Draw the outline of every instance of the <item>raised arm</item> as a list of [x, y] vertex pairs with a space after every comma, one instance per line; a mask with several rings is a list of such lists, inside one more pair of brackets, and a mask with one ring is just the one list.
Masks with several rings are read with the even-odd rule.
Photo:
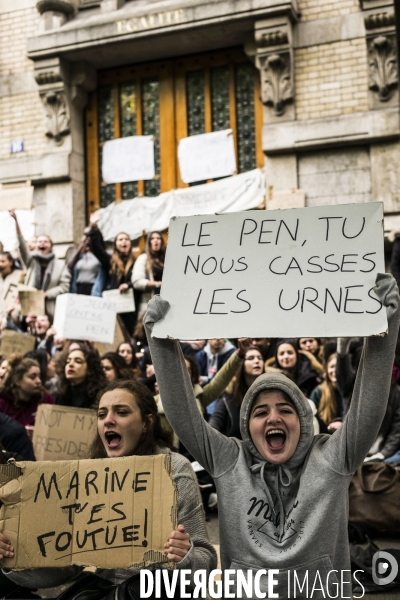
[[393, 277], [388, 274], [378, 274], [375, 291], [378, 298], [386, 308], [388, 320], [388, 334], [381, 336], [375, 336], [366, 338], [361, 359], [356, 378], [350, 407], [342, 427], [332, 435], [325, 445], [322, 451], [327, 461], [332, 465], [335, 470], [345, 474], [352, 474], [363, 461], [372, 445], [375, 441], [385, 414], [390, 389], [392, 368], [400, 321], [399, 296], [397, 285]]
[[11, 209], [9, 212], [10, 216], [14, 219], [16, 227], [16, 232], [18, 240], [20, 254], [24, 265], [28, 268], [32, 260], [32, 256], [26, 244], [21, 231], [15, 210]]
[[167, 312], [169, 304], [159, 296], [155, 296], [149, 303], [144, 322], [149, 346], [166, 416], [172, 427], [184, 445], [200, 464], [213, 476], [217, 476], [231, 467], [238, 457], [239, 451], [238, 445], [231, 439], [227, 438], [209, 426], [203, 418], [198, 409], [189, 375], [180, 346], [179, 341], [175, 340], [155, 338], [151, 336], [154, 323], [161, 319]]
[[96, 225], [92, 225], [92, 226], [88, 234], [90, 249], [91, 251], [99, 261], [104, 269], [108, 272], [110, 268], [110, 264], [111, 258], [107, 251], [105, 247], [104, 241], [101, 232]]
[[204, 409], [205, 407], [219, 397], [225, 390], [229, 383], [235, 375], [245, 358], [236, 351], [231, 355], [227, 361], [216, 374], [212, 380], [204, 386], [202, 394], [198, 397]]

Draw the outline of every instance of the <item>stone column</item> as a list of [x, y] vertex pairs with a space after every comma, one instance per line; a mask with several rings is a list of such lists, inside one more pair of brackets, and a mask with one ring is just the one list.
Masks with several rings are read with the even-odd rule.
[[[295, 120], [295, 103], [293, 40], [293, 28], [299, 17], [296, 2], [288, 1], [275, 10], [271, 9], [271, 16], [255, 23], [254, 40], [247, 53], [260, 71], [261, 87], [261, 98], [264, 106], [263, 113], [264, 120], [263, 133], [263, 149], [268, 131], [268, 125]], [[267, 205], [275, 205], [278, 195], [274, 193], [279, 191], [281, 198], [289, 197], [293, 192], [297, 192], [297, 158], [294, 152], [290, 154], [278, 155], [266, 155], [265, 167], [268, 190]]]
[[83, 114], [89, 92], [96, 88], [96, 71], [85, 63], [68, 64], [57, 58], [41, 60], [35, 63], [35, 75], [44, 109], [44, 134], [48, 139], [48, 152], [45, 158], [47, 162], [46, 175], [43, 182], [44, 186], [40, 191], [37, 220], [42, 230], [50, 234], [56, 244], [66, 244], [79, 240], [86, 220], [85, 191], [85, 168], [84, 123]]
[[59, 28], [69, 19], [75, 16], [79, 8], [80, 0], [38, 0], [36, 6], [41, 16], [40, 25], [39, 27], [41, 32]]

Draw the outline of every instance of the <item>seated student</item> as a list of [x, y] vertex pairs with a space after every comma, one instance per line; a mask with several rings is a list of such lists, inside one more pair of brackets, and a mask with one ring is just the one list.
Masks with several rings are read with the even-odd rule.
[[326, 373], [325, 380], [312, 391], [310, 395], [310, 400], [312, 400], [316, 406], [318, 415], [327, 426], [330, 425], [333, 420], [343, 416], [343, 403], [342, 398], [337, 386], [336, 373], [336, 365], [337, 357], [335, 352], [326, 360]]
[[213, 428], [230, 437], [235, 437], [241, 440], [240, 425], [240, 409], [244, 398], [249, 388], [254, 382], [264, 371], [264, 364], [262, 354], [254, 347], [249, 347], [245, 353], [244, 360], [225, 392], [220, 399], [215, 410], [209, 419], [209, 423]]
[[[318, 370], [317, 361], [308, 353], [306, 355], [298, 349], [297, 339], [283, 339], [277, 343], [275, 353], [275, 358], [267, 361], [265, 366], [266, 372], [277, 371], [281, 372], [294, 382], [308, 398], [313, 389], [322, 381]], [[322, 365], [320, 370], [323, 371]]]
[[[110, 383], [98, 396], [98, 423], [97, 434], [91, 449], [90, 457], [94, 459], [167, 454], [171, 456], [174, 481], [177, 487], [178, 507], [178, 525], [165, 542], [164, 552], [168, 559], [176, 564], [178, 569], [188, 569], [193, 573], [197, 570], [205, 570], [206, 574], [216, 567], [217, 560], [215, 550], [208, 540], [201, 499], [196, 477], [190, 463], [182, 456], [172, 451], [169, 436], [162, 430], [155, 402], [147, 387], [132, 381]], [[7, 576], [13, 581], [32, 588], [40, 588], [53, 587], [67, 581], [82, 570], [78, 565], [70, 567], [7, 572]], [[138, 573], [137, 569], [122, 568], [113, 570], [107, 569], [97, 569], [96, 574], [110, 582], [119, 583]], [[14, 556], [10, 541], [0, 532], [0, 561], [4, 555]], [[137, 577], [134, 590], [139, 592], [139, 582]], [[162, 568], [161, 564], [151, 568]]]
[[0, 389], [0, 412], [6, 414], [19, 422], [25, 427], [34, 425], [37, 411], [39, 404], [43, 403], [48, 404], [54, 404], [55, 399], [44, 390], [40, 376], [40, 370], [39, 363], [35, 360], [17, 355], [9, 361], [9, 374]]
[[[309, 581], [325, 591], [314, 591], [313, 598], [335, 597], [343, 571], [351, 572], [347, 529], [348, 519], [348, 489], [352, 476], [367, 454], [376, 437], [385, 412], [389, 391], [394, 352], [400, 320], [399, 295], [396, 283], [391, 275], [379, 274], [374, 290], [388, 315], [388, 335], [366, 339], [349, 412], [342, 426], [335, 434], [314, 436], [311, 407], [296, 383], [280, 373], [267, 373], [259, 377], [248, 390], [241, 407], [241, 424], [242, 441], [222, 435], [203, 420], [197, 409], [191, 384], [178, 343], [174, 340], [153, 338], [151, 334], [154, 323], [163, 318], [169, 305], [162, 298], [154, 298], [149, 305], [145, 325], [164, 407], [168, 420], [185, 446], [215, 480], [219, 504], [220, 544], [222, 569], [244, 570], [279, 569], [273, 591], [283, 598], [293, 597], [293, 587], [288, 595], [288, 576], [293, 586], [293, 570], [303, 583], [307, 572]], [[342, 582], [342, 597], [351, 597], [351, 585], [347, 576]], [[261, 584], [264, 593], [267, 588]]]
[[128, 367], [123, 357], [115, 352], [107, 352], [101, 356], [101, 363], [103, 370], [105, 376], [108, 382], [110, 383], [116, 380], [124, 380], [135, 379], [135, 375], [132, 369]]
[[84, 343], [78, 343], [74, 342], [73, 349], [69, 349], [58, 359], [56, 367], [58, 378], [56, 401], [57, 405], [72, 406], [82, 408], [92, 408], [95, 403], [97, 395], [102, 388], [107, 384], [107, 380], [104, 374], [98, 353], [85, 347]]
[[198, 363], [202, 386], [210, 382], [215, 375], [221, 368], [235, 351], [234, 345], [222, 338], [215, 339], [208, 339], [206, 345], [203, 350], [198, 351], [195, 357]]

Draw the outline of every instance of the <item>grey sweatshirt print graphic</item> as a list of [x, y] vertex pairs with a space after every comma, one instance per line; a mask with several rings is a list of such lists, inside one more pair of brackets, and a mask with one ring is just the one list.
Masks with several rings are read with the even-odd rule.
[[[386, 410], [394, 353], [399, 326], [399, 297], [396, 283], [390, 275], [378, 275], [375, 292], [387, 311], [389, 328], [387, 336], [366, 338], [349, 411], [341, 428], [332, 435], [313, 436], [312, 415], [309, 403], [294, 383], [280, 373], [259, 376], [246, 394], [241, 409], [241, 425], [242, 441], [224, 436], [207, 424], [198, 411], [187, 369], [177, 341], [151, 338], [152, 324], [162, 318], [169, 306], [162, 298], [155, 298], [149, 306], [145, 322], [153, 362], [167, 418], [185, 446], [195, 458], [214, 478], [218, 492], [221, 560], [223, 569], [244, 570], [279, 569], [278, 584], [273, 590], [282, 598], [293, 598], [293, 571], [302, 584], [307, 576], [309, 585], [297, 590], [296, 598], [352, 597], [350, 582], [339, 587], [339, 579], [351, 582], [347, 527], [348, 517], [348, 487], [352, 476], [367, 454], [377, 435]], [[293, 455], [285, 464], [274, 465], [264, 460], [252, 442], [248, 427], [252, 403], [260, 392], [273, 389], [283, 390], [292, 400], [300, 418], [300, 440]], [[267, 591], [265, 579], [262, 590]]]

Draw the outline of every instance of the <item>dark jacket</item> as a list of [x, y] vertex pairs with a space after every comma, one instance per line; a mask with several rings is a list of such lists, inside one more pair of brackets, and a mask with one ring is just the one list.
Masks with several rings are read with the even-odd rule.
[[242, 439], [240, 429], [240, 408], [234, 402], [232, 395], [226, 392], [221, 397], [214, 411], [210, 417], [209, 423], [213, 428], [227, 436]]
[[386, 411], [378, 436], [382, 436], [383, 440], [378, 451], [386, 458], [387, 458], [395, 454], [400, 448], [400, 387], [397, 385], [392, 383], [390, 391], [388, 403]]
[[111, 255], [107, 252], [102, 235], [99, 229], [93, 228], [88, 235], [90, 243], [90, 251], [94, 254], [101, 264], [108, 276], [105, 287], [106, 290], [116, 289], [123, 283], [127, 284], [129, 289], [134, 287], [131, 280], [133, 264], [128, 271], [123, 277], [118, 278], [115, 273], [111, 274], [110, 272], [111, 266]]
[[24, 460], [33, 461], [35, 460], [32, 443], [26, 432], [25, 427], [20, 423], [6, 414], [0, 413], [0, 440], [6, 451], [20, 455]]
[[[208, 378], [208, 357], [207, 353], [204, 349], [196, 352], [195, 358], [198, 364], [199, 368], [199, 372], [200, 376]], [[221, 368], [226, 362], [229, 358], [237, 349], [233, 346], [224, 353], [219, 354], [217, 358], [217, 373]]]
[[400, 290], [400, 234], [396, 234], [394, 242], [392, 252], [391, 263], [390, 268], [391, 272], [395, 278], [398, 286]]
[[80, 384], [76, 386], [68, 385], [67, 392], [65, 395], [57, 394], [56, 397], [56, 404], [58, 405], [74, 407], [81, 408], [93, 408], [95, 403], [98, 389], [91, 397], [88, 393], [86, 383], [85, 381]]

